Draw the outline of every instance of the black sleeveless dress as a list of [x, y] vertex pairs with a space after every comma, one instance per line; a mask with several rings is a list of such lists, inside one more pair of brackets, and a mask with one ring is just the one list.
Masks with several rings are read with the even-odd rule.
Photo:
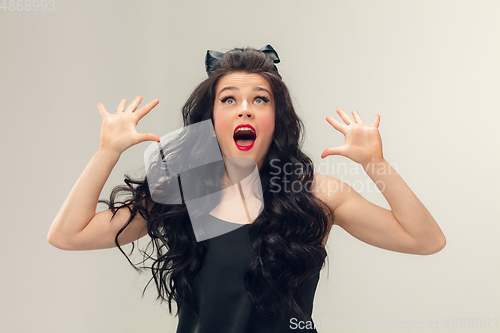
[[[255, 310], [250, 310], [252, 300], [248, 294], [244, 282], [244, 274], [251, 261], [254, 252], [250, 242], [248, 231], [252, 224], [245, 224], [238, 228], [213, 238], [207, 239], [208, 247], [201, 270], [195, 278], [193, 286], [200, 309], [200, 317], [198, 321], [189, 311], [182, 308], [179, 309], [177, 333], [245, 333], [318, 332], [314, 329], [299, 329], [299, 327], [306, 327], [307, 322], [290, 313], [279, 318], [268, 319]], [[312, 279], [308, 281], [302, 291], [305, 303], [300, 303], [310, 320], [308, 327], [311, 327], [313, 303], [314, 296], [319, 278], [319, 271]], [[233, 223], [222, 220], [208, 214], [207, 223]]]

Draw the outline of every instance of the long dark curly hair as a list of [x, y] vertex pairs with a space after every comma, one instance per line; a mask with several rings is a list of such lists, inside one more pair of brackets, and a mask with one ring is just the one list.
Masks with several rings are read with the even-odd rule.
[[[308, 319], [297, 297], [307, 281], [313, 277], [323, 268], [327, 254], [322, 242], [329, 230], [329, 218], [333, 218], [333, 211], [312, 193], [313, 165], [309, 157], [301, 151], [303, 140], [303, 124], [295, 112], [288, 89], [274, 66], [273, 60], [257, 49], [251, 48], [234, 48], [224, 54], [213, 73], [196, 87], [181, 110], [185, 127], [209, 119], [213, 122], [213, 112], [217, 84], [224, 75], [237, 71], [262, 75], [271, 85], [275, 101], [275, 125], [274, 136], [263, 165], [259, 171], [265, 208], [248, 231], [255, 255], [245, 274], [244, 282], [254, 305], [261, 314], [268, 316], [283, 314], [283, 305], [303, 319]], [[136, 270], [141, 270], [133, 264], [118, 243], [118, 236], [138, 213], [146, 220], [151, 243], [156, 251], [156, 258], [148, 256], [155, 261], [150, 268], [153, 275], [144, 289], [154, 279], [158, 292], [157, 300], [166, 301], [172, 315], [172, 300], [177, 303], [177, 316], [181, 307], [188, 309], [199, 319], [199, 308], [192, 287], [192, 281], [200, 269], [207, 249], [206, 240], [197, 243], [185, 204], [162, 204], [152, 200], [147, 177], [135, 180], [125, 174], [125, 185], [116, 186], [112, 191], [109, 200], [98, 200], [110, 208], [114, 216], [119, 209], [128, 208], [132, 216], [115, 237], [115, 243]], [[118, 201], [117, 196], [126, 193], [128, 200]], [[294, 189], [303, 189], [299, 191], [290, 189], [290, 184], [294, 184]], [[288, 170], [278, 175], [276, 170]]]

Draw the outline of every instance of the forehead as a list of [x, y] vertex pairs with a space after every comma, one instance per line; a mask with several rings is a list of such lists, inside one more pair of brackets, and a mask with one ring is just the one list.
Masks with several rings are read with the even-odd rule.
[[258, 86], [265, 88], [271, 92], [272, 90], [270, 85], [267, 80], [263, 76], [259, 74], [239, 72], [234, 72], [223, 76], [220, 79], [216, 88], [217, 93], [223, 88], [227, 86], [233, 86], [237, 87], [241, 89], [252, 88]]

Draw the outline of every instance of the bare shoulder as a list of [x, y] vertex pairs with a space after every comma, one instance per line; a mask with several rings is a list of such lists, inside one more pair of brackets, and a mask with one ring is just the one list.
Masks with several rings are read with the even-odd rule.
[[313, 182], [310, 187], [311, 191], [316, 197], [320, 199], [333, 211], [340, 205], [345, 198], [345, 193], [349, 190], [349, 186], [344, 182], [336, 178], [321, 174], [314, 174]]
[[[314, 196], [322, 201], [330, 210], [325, 212], [328, 216], [330, 224], [327, 233], [324, 238], [322, 243], [325, 248], [332, 227], [335, 223], [335, 210], [340, 206], [342, 201], [346, 197], [342, 194], [346, 184], [340, 180], [326, 175], [318, 174], [313, 174], [313, 181], [310, 187], [310, 191]], [[333, 215], [331, 214], [333, 211]]]

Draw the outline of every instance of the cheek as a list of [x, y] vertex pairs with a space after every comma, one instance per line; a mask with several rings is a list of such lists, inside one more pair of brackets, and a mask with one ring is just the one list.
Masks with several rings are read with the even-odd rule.
[[214, 111], [214, 127], [216, 134], [219, 139], [227, 132], [231, 130], [231, 128], [230, 119], [226, 117], [221, 116], [219, 113]]
[[261, 131], [269, 141], [271, 141], [273, 136], [275, 125], [275, 117], [274, 115], [270, 115], [261, 121], [259, 128], [261, 129]]

